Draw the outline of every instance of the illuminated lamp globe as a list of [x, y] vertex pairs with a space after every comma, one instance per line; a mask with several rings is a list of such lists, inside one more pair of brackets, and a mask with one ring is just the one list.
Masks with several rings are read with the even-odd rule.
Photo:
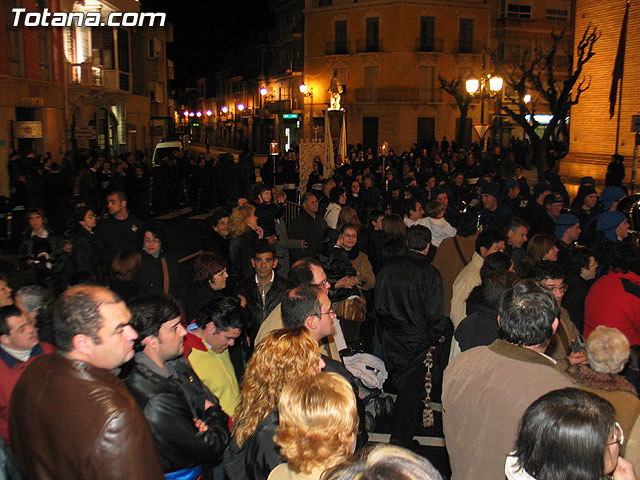
[[472, 94], [477, 92], [480, 86], [479, 80], [475, 79], [469, 79], [468, 81], [467, 79], [465, 86], [468, 93]]
[[300, 92], [304, 94], [308, 92], [308, 86], [305, 84], [300, 84], [299, 87]]
[[237, 108], [240, 111], [244, 111], [246, 107], [245, 106], [244, 104], [239, 104], [238, 103]]
[[224, 113], [228, 113], [229, 110], [227, 106], [223, 106], [221, 109], [222, 112]]
[[262, 96], [263, 96], [267, 95], [268, 91], [267, 88], [263, 87], [262, 86], [259, 91]]
[[199, 110], [196, 114], [197, 117], [201, 117], [202, 116], [202, 112], [200, 111]]
[[500, 77], [491, 77], [489, 80], [489, 84], [490, 90], [496, 92], [501, 90], [503, 85], [503, 79]]

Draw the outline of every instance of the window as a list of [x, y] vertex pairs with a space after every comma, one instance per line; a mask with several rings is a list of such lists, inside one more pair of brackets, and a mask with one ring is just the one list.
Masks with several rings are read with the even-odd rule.
[[118, 32], [118, 67], [120, 71], [130, 72], [130, 65], [129, 42], [129, 32], [119, 27]]
[[459, 53], [473, 53], [473, 19], [460, 19], [459, 26], [460, 26], [459, 39]]
[[375, 52], [379, 51], [379, 20], [378, 16], [373, 18], [366, 18], [366, 52]]
[[347, 54], [347, 21], [335, 21], [335, 47], [334, 54]]
[[506, 15], [509, 18], [516, 19], [531, 20], [531, 5], [507, 4], [507, 8]]
[[546, 20], [549, 21], [568, 22], [568, 11], [560, 9], [546, 9]]
[[95, 27], [91, 29], [92, 59], [92, 63], [95, 65], [101, 65], [106, 69], [112, 70], [115, 68], [114, 61], [114, 45], [113, 30], [107, 27], [103, 28]]
[[420, 22], [420, 50], [423, 51], [430, 52], [434, 51], [435, 47], [435, 17], [421, 17]]
[[9, 74], [14, 77], [19, 77], [23, 76], [22, 34], [19, 27], [13, 26], [14, 20], [14, 16], [12, 9], [21, 7], [19, 0], [9, 0], [1, 2], [5, 5], [5, 13], [7, 36], [7, 46], [9, 66]]
[[52, 81], [52, 69], [50, 29], [46, 27], [39, 27], [38, 32], [39, 68], [40, 66], [40, 79], [44, 81]]

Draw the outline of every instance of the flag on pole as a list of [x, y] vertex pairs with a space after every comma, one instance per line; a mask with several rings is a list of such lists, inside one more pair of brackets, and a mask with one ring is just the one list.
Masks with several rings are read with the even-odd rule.
[[615, 111], [615, 106], [617, 98], [618, 83], [622, 80], [624, 68], [626, 37], [629, 8], [629, 1], [627, 1], [626, 6], [625, 13], [621, 30], [618, 47], [615, 63], [612, 76], [612, 81], [610, 93], [610, 107], [609, 111], [610, 115], [610, 120], [613, 116]]

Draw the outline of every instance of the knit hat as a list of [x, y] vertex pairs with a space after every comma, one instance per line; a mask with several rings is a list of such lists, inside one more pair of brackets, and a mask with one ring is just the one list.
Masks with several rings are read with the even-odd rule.
[[519, 186], [519, 184], [517, 180], [515, 178], [511, 177], [509, 178], [507, 178], [504, 183], [506, 192], [507, 190], [513, 189]]
[[617, 186], [606, 186], [603, 190], [600, 196], [600, 200], [606, 212], [612, 207], [613, 202], [618, 201], [626, 195], [623, 189]]
[[494, 183], [484, 182], [481, 187], [480, 194], [485, 194], [494, 196], [497, 200], [499, 198], [500, 194], [499, 186]]
[[619, 225], [627, 219], [623, 212], [616, 210], [612, 211], [608, 211], [600, 215], [597, 224], [597, 230], [604, 233], [605, 238], [614, 242], [618, 242], [616, 230]]
[[545, 197], [544, 201], [544, 205], [547, 205], [555, 203], [562, 203], [564, 202], [563, 198], [561, 194], [556, 192], [551, 193]]
[[580, 179], [580, 185], [589, 185], [593, 186], [595, 185], [595, 181], [593, 177], [591, 176], [585, 176]]
[[586, 184], [588, 185], [582, 185], [579, 189], [579, 194], [585, 197], [591, 194], [597, 194], [597, 190], [591, 185]]
[[547, 191], [550, 191], [550, 186], [545, 182], [539, 182], [534, 185], [533, 190], [533, 194], [536, 198], [541, 194]]
[[579, 223], [579, 219], [575, 216], [570, 214], [562, 214], [558, 216], [555, 222], [555, 235], [558, 240], [562, 240], [562, 237], [567, 230], [575, 225]]

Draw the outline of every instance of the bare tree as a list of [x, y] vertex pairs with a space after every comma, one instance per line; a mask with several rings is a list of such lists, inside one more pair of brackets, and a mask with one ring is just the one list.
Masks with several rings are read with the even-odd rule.
[[[517, 58], [503, 59], [494, 51], [486, 49], [494, 64], [498, 74], [502, 75], [505, 83], [514, 93], [514, 97], [501, 105], [502, 109], [522, 128], [530, 141], [539, 179], [542, 179], [544, 171], [548, 168], [547, 148], [553, 140], [563, 133], [566, 138], [566, 125], [565, 120], [572, 106], [578, 103], [581, 96], [589, 87], [590, 79], [581, 78], [583, 67], [595, 54], [593, 48], [600, 35], [596, 28], [589, 25], [585, 30], [576, 48], [575, 58], [571, 61], [571, 52], [566, 52], [566, 79], [556, 79], [556, 74], [562, 71], [562, 57], [557, 53], [565, 34], [564, 30], [559, 33], [551, 32], [552, 43], [549, 49], [536, 48], [530, 56], [523, 54]], [[542, 136], [535, 132], [542, 125], [535, 120], [536, 107], [539, 100], [547, 105], [552, 117], [548, 125], [544, 126]], [[531, 94], [533, 100], [528, 105], [523, 99], [527, 93]]]
[[466, 137], [466, 121], [470, 104], [475, 98], [466, 91], [465, 81], [460, 77], [449, 80], [439, 75], [438, 77], [443, 90], [454, 97], [460, 111], [460, 120], [456, 140], [464, 144], [468, 139]]

